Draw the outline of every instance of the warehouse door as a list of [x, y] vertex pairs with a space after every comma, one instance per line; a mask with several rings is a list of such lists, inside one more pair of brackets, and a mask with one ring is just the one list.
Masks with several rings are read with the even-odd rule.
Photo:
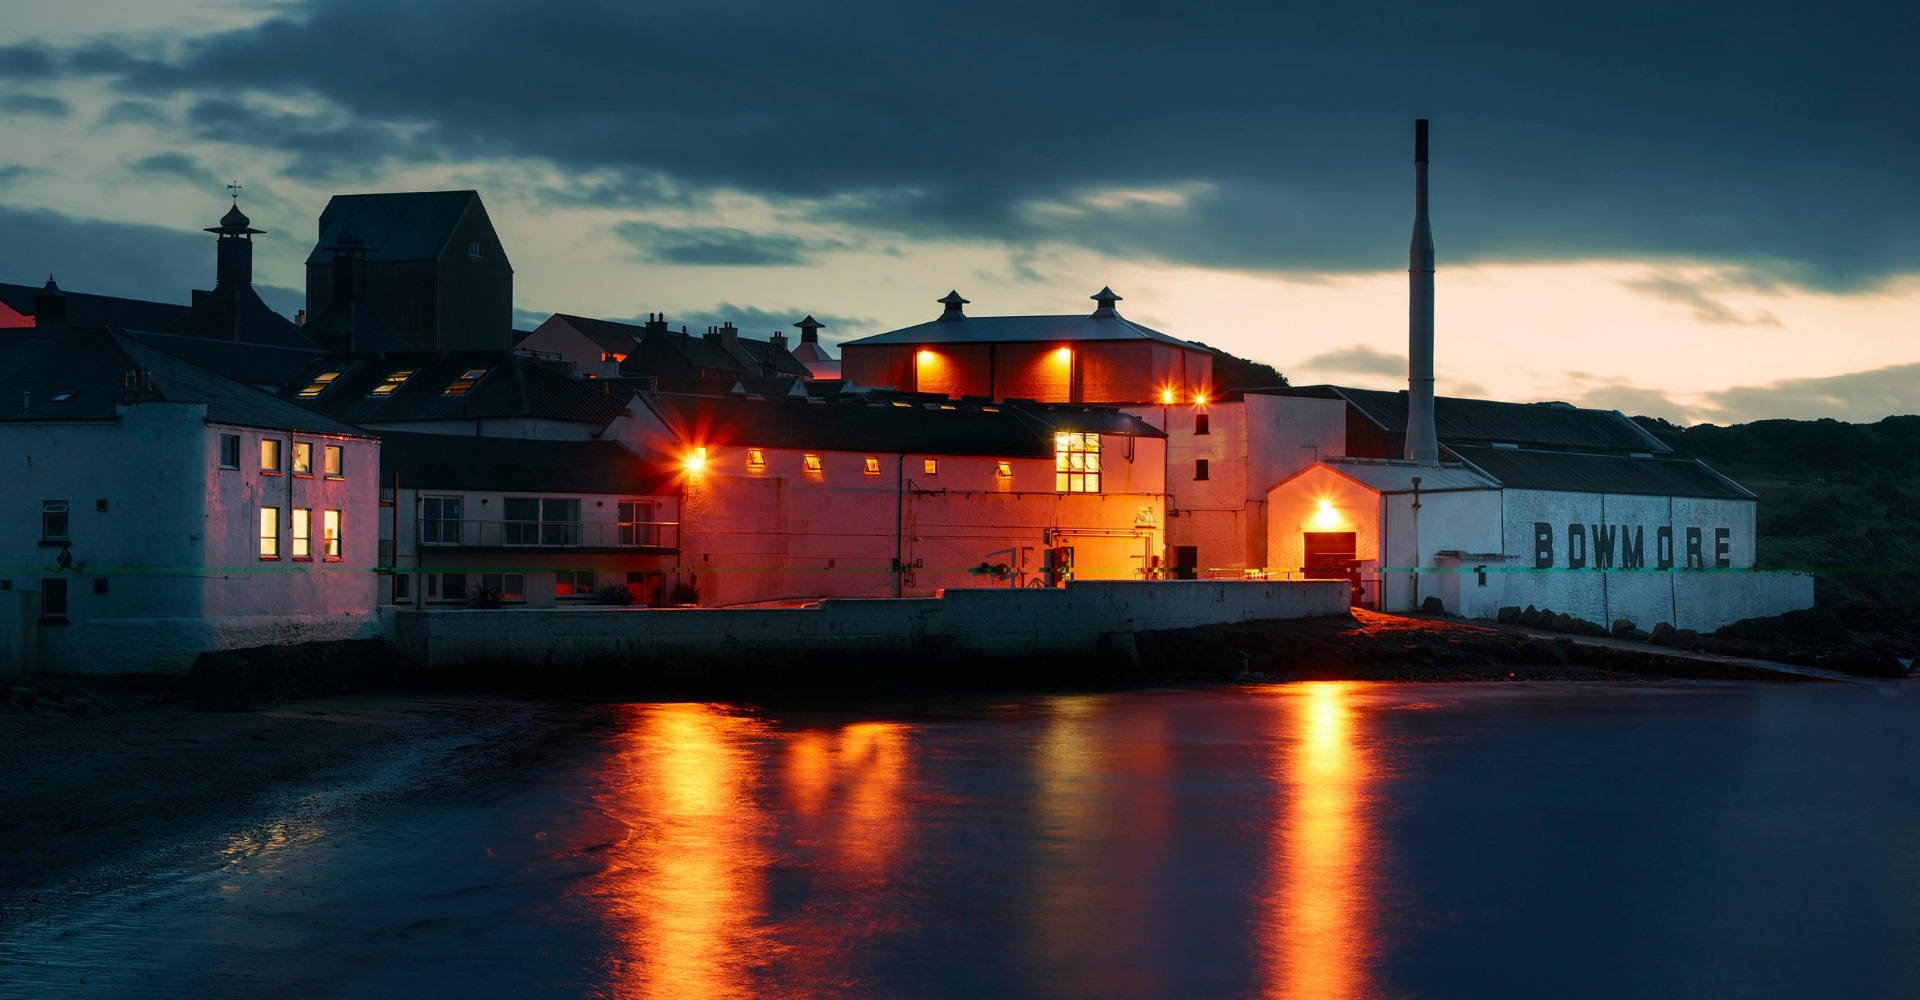
[[1360, 603], [1363, 590], [1358, 567], [1356, 532], [1303, 532], [1304, 556], [1303, 575], [1309, 579], [1346, 579], [1350, 581], [1353, 603]]

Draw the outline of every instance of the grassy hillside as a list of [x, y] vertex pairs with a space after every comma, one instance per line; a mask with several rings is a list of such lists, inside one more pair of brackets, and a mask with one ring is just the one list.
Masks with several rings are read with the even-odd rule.
[[1241, 389], [1268, 388], [1285, 386], [1290, 384], [1284, 375], [1271, 365], [1241, 358], [1222, 350], [1200, 342], [1194, 342], [1198, 346], [1205, 348], [1213, 354], [1213, 386], [1222, 391]]
[[1758, 494], [1758, 562], [1765, 567], [1815, 568], [1817, 602], [1830, 608], [1868, 600], [1877, 614], [1909, 622], [1920, 619], [1920, 416], [1898, 416], [1868, 425], [1833, 421], [1768, 420], [1733, 426], [1700, 425], [1685, 429], [1656, 418], [1634, 418], [1677, 450], [1695, 456]]

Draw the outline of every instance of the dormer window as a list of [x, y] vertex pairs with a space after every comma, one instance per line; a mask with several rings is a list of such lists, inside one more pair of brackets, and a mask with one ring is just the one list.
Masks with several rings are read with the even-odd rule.
[[807, 473], [817, 475], [823, 473], [823, 463], [820, 455], [814, 454], [807, 454], [803, 456], [803, 470]]
[[414, 369], [398, 369], [391, 372], [377, 385], [372, 389], [369, 395], [373, 397], [379, 397], [390, 396], [416, 373]]
[[763, 449], [749, 448], [747, 452], [747, 459], [746, 464], [749, 471], [762, 471], [766, 466]]
[[312, 398], [316, 397], [326, 390], [340, 375], [341, 371], [335, 370], [320, 373], [309, 383], [296, 393], [299, 398]]
[[443, 390], [443, 395], [456, 396], [468, 394], [490, 369], [485, 367], [469, 369], [465, 371]]
[[63, 391], [57, 393], [52, 397], [52, 401], [59, 402], [70, 400], [73, 395], [73, 391]]
[[879, 457], [867, 456], [864, 461], [864, 474], [870, 476], [878, 476], [881, 470]]

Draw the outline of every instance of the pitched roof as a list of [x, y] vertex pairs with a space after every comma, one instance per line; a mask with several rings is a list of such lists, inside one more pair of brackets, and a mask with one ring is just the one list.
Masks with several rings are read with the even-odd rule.
[[129, 331], [129, 336], [198, 366], [247, 385], [281, 387], [292, 381], [321, 354], [319, 350], [217, 340], [191, 335]]
[[521, 492], [662, 495], [677, 492], [679, 469], [663, 462], [646, 460], [615, 441], [556, 441], [410, 433], [382, 433], [381, 463], [382, 481], [390, 483], [396, 474], [403, 488]]
[[[80, 325], [102, 324], [124, 329], [161, 330], [190, 313], [191, 306], [69, 291], [64, 291], [68, 323]], [[35, 312], [34, 298], [43, 286], [0, 283], [0, 302], [21, 315], [32, 316]]]
[[721, 373], [740, 376], [763, 376], [767, 364], [772, 366], [774, 375], [808, 376], [809, 372], [791, 353], [768, 342], [743, 337], [735, 339], [741, 353], [728, 352], [721, 338], [668, 330], [645, 332], [637, 344], [622, 349], [629, 354], [621, 366], [623, 375], [669, 379], [686, 379]]
[[624, 355], [630, 353], [646, 333], [644, 327], [634, 324], [556, 313], [554, 317], [560, 319], [605, 351], [616, 352]]
[[[1618, 411], [1577, 408], [1560, 403], [1517, 403], [1455, 397], [1435, 397], [1436, 435], [1444, 445], [1501, 443], [1612, 451], [1671, 453], [1671, 449]], [[1264, 390], [1268, 394], [1344, 399], [1369, 420], [1392, 434], [1404, 434], [1407, 415], [1407, 393], [1326, 385]]]
[[337, 244], [349, 226], [368, 248], [367, 260], [374, 262], [436, 260], [469, 208], [480, 206], [478, 193], [472, 190], [334, 195], [320, 216], [318, 239], [306, 262], [310, 265], [331, 261], [331, 255], [324, 248]]
[[209, 422], [274, 429], [367, 437], [365, 432], [197, 366], [125, 334], [100, 326], [44, 327], [0, 337], [0, 420], [115, 420], [126, 386], [126, 375], [137, 368], [151, 378], [150, 398], [158, 401], [205, 404]]
[[[508, 353], [486, 352], [438, 357], [411, 356], [382, 359], [325, 358], [311, 363], [279, 392], [281, 397], [350, 423], [368, 425], [429, 421], [510, 418], [539, 418], [603, 426], [625, 412], [623, 404], [591, 384], [579, 382], [528, 357]], [[483, 373], [465, 394], [449, 395], [445, 391], [466, 372], [482, 369]], [[303, 399], [298, 393], [327, 371], [339, 373], [317, 394]], [[373, 392], [391, 375], [403, 371], [414, 373], [394, 390], [377, 396]]]
[[1639, 457], [1476, 446], [1448, 445], [1464, 462], [1511, 489], [1752, 500], [1755, 495], [1697, 460], [1669, 455]]
[[1463, 466], [1424, 467], [1416, 463], [1393, 460], [1361, 459], [1342, 457], [1330, 457], [1322, 460], [1321, 465], [1378, 493], [1392, 494], [1411, 493], [1414, 489], [1413, 479], [1419, 477], [1421, 492], [1451, 491], [1485, 489], [1497, 490], [1500, 484]]
[[300, 328], [268, 307], [250, 285], [223, 284], [203, 295], [196, 293], [196, 300], [189, 312], [166, 326], [165, 332], [230, 342], [260, 344], [313, 350], [317, 345]]
[[973, 317], [951, 320], [936, 320], [842, 343], [842, 352], [851, 347], [865, 346], [928, 344], [1149, 340], [1198, 351], [1205, 348], [1117, 316], [1061, 315]]
[[786, 397], [774, 399], [644, 392], [638, 396], [682, 440], [686, 443], [885, 454], [980, 455], [1007, 457], [1051, 457], [1056, 431], [1087, 431], [1163, 438], [1161, 431], [1119, 411], [1086, 407], [924, 402], [878, 396], [816, 401]]

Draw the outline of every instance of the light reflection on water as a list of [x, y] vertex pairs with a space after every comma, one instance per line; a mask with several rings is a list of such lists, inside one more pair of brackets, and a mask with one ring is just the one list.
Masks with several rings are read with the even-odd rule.
[[1920, 958], [1905, 944], [1920, 934], [1919, 771], [1907, 763], [1920, 741], [1913, 691], [1722, 685], [1653, 687], [1316, 683], [1232, 690], [1063, 696], [942, 704], [926, 712], [768, 713], [697, 704], [616, 707], [614, 729], [585, 731], [560, 756], [435, 796], [337, 816], [261, 817], [208, 849], [202, 868], [154, 877], [121, 893], [73, 898], [32, 923], [0, 928], [0, 996], [494, 995], [643, 997], [932, 996], [1259, 996], [1338, 1000], [1379, 996], [1920, 995]]

